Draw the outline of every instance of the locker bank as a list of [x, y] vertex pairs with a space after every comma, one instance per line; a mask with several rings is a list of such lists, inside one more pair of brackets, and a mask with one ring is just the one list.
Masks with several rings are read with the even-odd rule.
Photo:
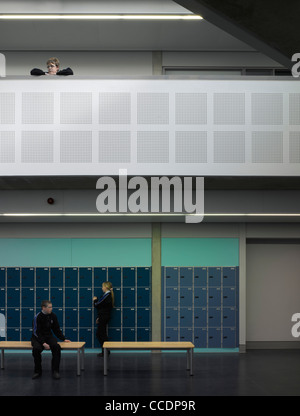
[[[34, 1], [14, 2], [2, 1], [0, 8], [0, 341], [31, 341], [32, 319], [40, 312], [42, 300], [50, 300], [64, 335], [73, 342], [85, 342], [85, 370], [76, 378], [73, 352], [62, 352], [60, 373], [62, 380], [53, 387], [50, 375], [51, 354], [43, 352], [43, 375], [38, 386], [31, 379], [33, 360], [30, 351], [10, 351], [5, 354], [5, 369], [0, 372], [0, 395], [156, 396], [299, 395], [299, 337], [292, 317], [299, 313], [300, 183], [300, 87], [297, 66], [298, 38], [291, 30], [299, 5], [288, 11], [289, 19], [279, 23], [274, 11], [251, 2], [235, 1], [236, 13], [222, 1], [86, 1], [84, 12], [78, 2], [58, 1], [51, 4], [41, 1], [38, 10]], [[186, 371], [186, 356], [181, 351], [110, 351], [108, 377], [103, 376], [103, 358], [97, 356], [100, 350], [93, 297], [102, 295], [102, 282], [112, 282], [115, 302], [107, 328], [108, 340], [114, 342], [193, 342], [193, 378]], [[72, 69], [73, 75], [51, 76], [46, 60], [58, 56], [61, 70]], [[269, 21], [269, 31], [253, 15]], [[42, 75], [31, 75], [34, 68]]]

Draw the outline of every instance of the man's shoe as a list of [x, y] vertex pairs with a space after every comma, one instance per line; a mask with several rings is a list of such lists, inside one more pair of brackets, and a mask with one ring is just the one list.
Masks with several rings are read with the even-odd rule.
[[39, 373], [35, 372], [32, 377], [32, 379], [36, 379], [40, 377], [41, 377], [42, 373]]
[[60, 376], [59, 372], [55, 371], [54, 371], [52, 375], [54, 379], [58, 380], [59, 378], [60, 380]]

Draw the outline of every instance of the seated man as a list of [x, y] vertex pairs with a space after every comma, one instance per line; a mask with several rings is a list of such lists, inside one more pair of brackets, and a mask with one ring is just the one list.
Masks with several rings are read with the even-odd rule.
[[44, 72], [43, 70], [36, 68], [32, 69], [31, 71], [31, 75], [39, 76], [42, 75], [61, 75], [65, 76], [69, 75], [73, 75], [73, 73], [72, 69], [68, 67], [68, 68], [61, 70], [59, 70], [60, 63], [58, 59], [54, 57], [51, 57], [47, 62], [47, 64], [48, 72]]
[[57, 317], [52, 311], [52, 303], [48, 300], [43, 300], [41, 306], [42, 310], [33, 318], [33, 332], [31, 342], [33, 348], [32, 353], [35, 365], [33, 379], [39, 378], [42, 374], [42, 370], [41, 361], [42, 361], [41, 354], [44, 349], [48, 350], [51, 349], [52, 355], [52, 370], [54, 379], [59, 379], [59, 368], [61, 353], [61, 348], [53, 334], [58, 338], [66, 342], [72, 342], [66, 339], [61, 330], [59, 324]]

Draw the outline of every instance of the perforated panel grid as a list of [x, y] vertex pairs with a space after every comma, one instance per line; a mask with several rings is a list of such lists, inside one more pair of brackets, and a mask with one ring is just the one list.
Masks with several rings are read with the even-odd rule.
[[131, 157], [131, 144], [130, 131], [100, 131], [99, 134], [99, 163], [130, 163]]
[[3, 131], [5, 132], [0, 132], [0, 163], [14, 163], [15, 161], [15, 132], [9, 131]]
[[245, 163], [245, 132], [214, 132], [214, 163]]
[[62, 124], [88, 124], [92, 123], [92, 93], [88, 92], [67, 92], [65, 93], [61, 93], [60, 115], [60, 119]]
[[283, 132], [253, 132], [252, 139], [252, 163], [283, 163]]
[[138, 93], [137, 98], [138, 105], [137, 106], [137, 118], [138, 124], [169, 124], [169, 94], [165, 93]]
[[88, 131], [62, 131], [60, 139], [60, 161], [63, 163], [92, 163], [92, 132]]
[[300, 94], [298, 93], [294, 93], [289, 95], [289, 116], [290, 124], [293, 125], [300, 125]]
[[189, 132], [183, 131], [181, 132], [176, 132], [176, 163], [207, 163], [207, 132]]
[[22, 163], [53, 163], [53, 132], [49, 131], [23, 131], [22, 134], [21, 155], [21, 159]]
[[283, 125], [283, 95], [276, 93], [257, 93], [252, 95], [252, 124], [259, 125]]
[[292, 132], [290, 133], [289, 144], [289, 159], [290, 163], [300, 163], [300, 132]]
[[214, 123], [218, 125], [222, 124], [227, 125], [231, 124], [234, 125], [241, 125], [245, 124], [245, 93], [215, 93], [214, 96]]
[[180, 124], [201, 125], [207, 123], [207, 94], [195, 93], [177, 93], [175, 97], [176, 112], [175, 116], [176, 120], [176, 124]]
[[137, 145], [137, 163], [169, 163], [169, 134], [167, 131], [151, 132], [153, 131], [148, 132], [144, 131], [145, 132], [138, 132]]
[[13, 93], [0, 93], [0, 124], [14, 124], [15, 122], [15, 94]]
[[54, 94], [50, 92], [26, 92], [22, 94], [22, 124], [53, 124], [54, 120]]
[[130, 124], [131, 120], [131, 97], [130, 93], [112, 92], [107, 93], [99, 93], [99, 124]]

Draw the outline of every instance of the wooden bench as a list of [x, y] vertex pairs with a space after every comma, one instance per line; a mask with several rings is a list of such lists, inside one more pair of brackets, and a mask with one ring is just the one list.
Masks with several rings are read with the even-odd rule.
[[[62, 350], [77, 350], [77, 375], [80, 376], [81, 370], [84, 370], [84, 350], [85, 342], [58, 342]], [[32, 350], [32, 346], [30, 341], [0, 341], [1, 359], [1, 369], [4, 369], [4, 350]]]
[[190, 342], [106, 342], [103, 344], [104, 354], [104, 375], [107, 375], [108, 367], [108, 350], [186, 350], [187, 354], [187, 370], [189, 370], [191, 377], [193, 374], [193, 365], [192, 367], [194, 345]]

